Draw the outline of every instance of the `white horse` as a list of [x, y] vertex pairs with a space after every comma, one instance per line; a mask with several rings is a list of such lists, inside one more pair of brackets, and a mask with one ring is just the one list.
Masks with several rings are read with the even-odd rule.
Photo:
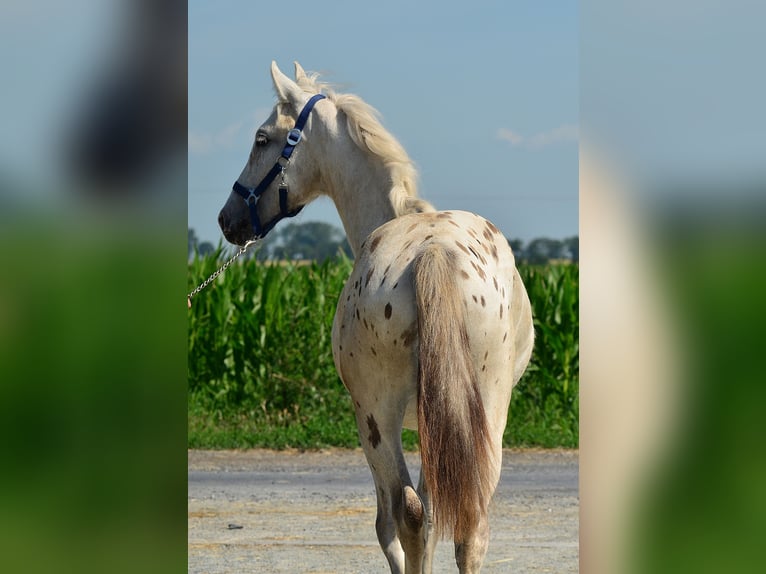
[[[339, 299], [333, 326], [333, 353], [337, 371], [353, 400], [360, 439], [377, 489], [377, 536], [393, 573], [430, 572], [436, 540], [447, 535], [454, 540], [457, 565], [462, 573], [479, 571], [489, 543], [488, 506], [500, 477], [502, 442], [512, 389], [528, 365], [533, 345], [533, 326], [529, 300], [507, 241], [494, 225], [478, 215], [457, 211], [439, 212], [416, 195], [414, 166], [399, 142], [381, 126], [376, 111], [356, 96], [335, 93], [295, 63], [296, 81], [286, 77], [273, 62], [271, 72], [278, 101], [269, 118], [258, 128], [250, 157], [218, 219], [226, 239], [237, 245], [267, 233], [280, 219], [296, 214], [306, 204], [324, 193], [335, 202], [355, 258], [354, 268]], [[403, 457], [401, 438], [402, 427], [418, 430], [422, 466], [419, 483], [415, 489]]]

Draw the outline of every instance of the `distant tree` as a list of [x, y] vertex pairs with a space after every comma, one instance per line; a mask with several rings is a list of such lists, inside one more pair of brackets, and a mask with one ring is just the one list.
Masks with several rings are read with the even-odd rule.
[[188, 257], [191, 258], [194, 253], [198, 243], [198, 238], [194, 229], [192, 228], [188, 228]]
[[527, 247], [525, 254], [527, 262], [531, 264], [544, 264], [553, 259], [561, 259], [563, 256], [563, 249], [564, 245], [561, 240], [546, 238], [538, 238], [531, 241]]
[[201, 256], [206, 256], [215, 252], [215, 247], [210, 241], [205, 241], [200, 243], [199, 238], [193, 228], [188, 228], [188, 258], [191, 259], [196, 252]]
[[508, 243], [512, 250], [516, 259], [520, 261], [524, 259], [524, 241], [518, 238], [510, 239], [506, 238]]
[[199, 244], [197, 248], [197, 252], [198, 252], [200, 256], [206, 256], [211, 254], [215, 252], [215, 247], [210, 241], [206, 241]]
[[579, 236], [574, 236], [564, 240], [565, 249], [568, 252], [569, 258], [573, 263], [579, 263]]
[[345, 235], [341, 230], [330, 224], [322, 222], [306, 222], [304, 223], [291, 223], [279, 229], [263, 250], [262, 258], [295, 260], [296, 259], [324, 260], [337, 255], [340, 249], [350, 253]]

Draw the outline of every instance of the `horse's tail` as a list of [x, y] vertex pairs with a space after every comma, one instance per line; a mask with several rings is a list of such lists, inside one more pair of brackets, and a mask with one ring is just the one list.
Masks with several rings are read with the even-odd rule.
[[423, 477], [430, 495], [435, 534], [440, 537], [452, 534], [455, 541], [463, 541], [485, 516], [494, 488], [492, 468], [492, 446], [485, 413], [478, 386], [477, 375], [470, 349], [465, 319], [464, 296], [458, 286], [455, 254], [442, 246], [431, 244], [414, 260], [414, 282], [417, 300], [419, 340], [418, 401], [418, 425]]

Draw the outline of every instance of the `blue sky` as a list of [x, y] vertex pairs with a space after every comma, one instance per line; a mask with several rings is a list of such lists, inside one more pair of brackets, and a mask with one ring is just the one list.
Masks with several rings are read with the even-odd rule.
[[[246, 161], [257, 125], [264, 120], [275, 102], [268, 68], [273, 59], [291, 76], [295, 59], [307, 70], [319, 72], [340, 91], [357, 93], [382, 113], [384, 125], [400, 139], [420, 170], [420, 194], [441, 209], [468, 209], [490, 218], [508, 236], [528, 240], [542, 236], [562, 238], [578, 234], [578, 2], [431, 2], [393, 1], [377, 4], [334, 0], [321, 3], [298, 0], [288, 4], [244, 1], [210, 2], [189, 1], [189, 180], [188, 221], [201, 238], [216, 243], [221, 236], [215, 218]], [[324, 198], [305, 208], [298, 221], [322, 220], [341, 227], [333, 204]]]

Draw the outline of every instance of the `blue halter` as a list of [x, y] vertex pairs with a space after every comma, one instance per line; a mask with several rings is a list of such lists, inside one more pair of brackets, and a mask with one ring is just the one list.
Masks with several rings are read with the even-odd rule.
[[299, 207], [295, 210], [289, 211], [287, 205], [287, 198], [289, 189], [283, 178], [279, 186], [280, 215], [263, 226], [258, 218], [256, 206], [258, 199], [268, 188], [280, 173], [284, 175], [286, 167], [295, 148], [302, 139], [302, 131], [315, 104], [326, 96], [317, 93], [305, 104], [298, 117], [294, 128], [288, 132], [285, 145], [278, 160], [256, 187], [252, 188], [245, 187], [237, 181], [233, 184], [233, 190], [244, 199], [249, 208], [251, 221], [254, 234], [254, 238], [264, 237], [282, 218], [293, 217], [301, 211], [303, 206]]

